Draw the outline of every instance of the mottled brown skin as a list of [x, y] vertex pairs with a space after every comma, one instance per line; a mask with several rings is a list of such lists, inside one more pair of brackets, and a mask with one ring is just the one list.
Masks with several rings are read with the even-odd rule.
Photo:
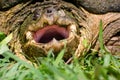
[[20, 3], [24, 3], [29, 0], [0, 0], [0, 10], [4, 11], [7, 10], [12, 7]]
[[[119, 43], [119, 40], [113, 40], [112, 40], [112, 36], [114, 39], [114, 35], [116, 38], [116, 34], [118, 36], [117, 39], [118, 39], [120, 30], [120, 13], [114, 12], [112, 12], [104, 14], [96, 14], [90, 13], [81, 7], [77, 8], [77, 7], [70, 3], [59, 0], [60, 1], [54, 1], [50, 0], [52, 1], [39, 2], [35, 2], [31, 4], [31, 0], [23, 4], [19, 4], [13, 7], [6, 11], [0, 11], [0, 31], [1, 31], [5, 32], [8, 36], [8, 34], [13, 33], [13, 38], [9, 44], [9, 45], [14, 52], [18, 55], [22, 54], [24, 55], [31, 60], [34, 61], [34, 58], [36, 58], [47, 55], [48, 51], [52, 49], [56, 56], [60, 51], [60, 50], [66, 47], [64, 58], [66, 60], [70, 58], [74, 55], [78, 57], [79, 57], [86, 54], [82, 53], [89, 51], [89, 49], [90, 45], [96, 49], [99, 49], [99, 44], [98, 40], [99, 28], [100, 21], [102, 20], [103, 24], [103, 29], [104, 33], [103, 38], [104, 36], [104, 43], [107, 47], [110, 41], [113, 41]], [[60, 40], [56, 40], [54, 39], [51, 41], [44, 43], [40, 42], [36, 42], [34, 38], [35, 32], [37, 36], [41, 37], [38, 35], [43, 34], [40, 32], [38, 32], [39, 34], [36, 33], [37, 31], [44, 29], [44, 27], [49, 26], [53, 29], [53, 25], [57, 25], [66, 29], [69, 33], [69, 37]], [[118, 51], [114, 51], [118, 53], [117, 55], [119, 55], [120, 51], [119, 44], [117, 44]], [[63, 34], [61, 30], [59, 34]], [[87, 44], [83, 44], [86, 40]], [[48, 36], [50, 36], [49, 33]]]

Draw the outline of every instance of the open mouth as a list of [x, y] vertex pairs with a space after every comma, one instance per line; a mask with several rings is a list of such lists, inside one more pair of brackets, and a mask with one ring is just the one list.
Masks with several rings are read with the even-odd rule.
[[[77, 28], [76, 24], [65, 25], [61, 26], [63, 25], [58, 25], [52, 24], [54, 25], [49, 25], [45, 26], [42, 28], [36, 29], [36, 31], [30, 31], [30, 30], [25, 33], [26, 37], [26, 41], [27, 41], [23, 46], [23, 50], [27, 55], [32, 57], [34, 56], [38, 57], [42, 56], [46, 56], [48, 53], [48, 51], [52, 50], [52, 52], [56, 55], [65, 47], [66, 47], [66, 51], [65, 54], [67, 51], [71, 52], [76, 50], [74, 49], [76, 49], [79, 42], [77, 38], [76, 37], [75, 33], [77, 33], [76, 30], [77, 32]], [[67, 54], [64, 55], [68, 56]], [[72, 47], [75, 46], [74, 48]], [[71, 56], [70, 54], [69, 56]]]
[[52, 41], [54, 39], [56, 39], [58, 41], [65, 39], [69, 37], [69, 30], [64, 27], [63, 27], [56, 25], [49, 25], [51, 26], [47, 26], [43, 28], [36, 31], [33, 36], [34, 40], [38, 43], [48, 43]]

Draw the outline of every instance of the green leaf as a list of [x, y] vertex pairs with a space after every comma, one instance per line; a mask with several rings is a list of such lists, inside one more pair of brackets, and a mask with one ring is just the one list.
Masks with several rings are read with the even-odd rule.
[[55, 61], [54, 60], [54, 65], [57, 66], [58, 66], [58, 65], [61, 61], [64, 55], [65, 49], [62, 49], [60, 53], [58, 55]]
[[88, 40], [86, 39], [83, 40], [83, 45], [86, 47], [88, 47]]
[[2, 41], [6, 36], [3, 32], [0, 32], [0, 41]]
[[100, 20], [99, 29], [99, 36], [100, 48], [100, 53], [103, 53], [101, 54], [105, 53], [104, 43], [103, 38], [103, 25], [102, 20]]
[[12, 38], [12, 33], [5, 38], [5, 39], [0, 42], [0, 54], [2, 54], [7, 51], [9, 51], [9, 49], [7, 45], [7, 44]]
[[108, 67], [110, 64], [111, 57], [110, 54], [106, 54], [104, 57], [104, 62], [103, 66], [106, 67]]
[[1, 45], [0, 48], [0, 54], [2, 54], [6, 52], [7, 51], [9, 51], [9, 49], [7, 45]]
[[0, 42], [0, 45], [6, 45], [9, 41], [10, 43], [10, 41], [12, 38], [13, 34], [12, 33], [8, 35], [5, 39]]

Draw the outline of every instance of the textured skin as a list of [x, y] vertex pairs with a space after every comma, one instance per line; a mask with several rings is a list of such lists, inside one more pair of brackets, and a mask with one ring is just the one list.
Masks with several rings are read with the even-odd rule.
[[[74, 5], [70, 3], [59, 0], [51, 0], [49, 1], [41, 2], [43, 1], [37, 2], [33, 2], [29, 1], [25, 3], [18, 4], [15, 6], [9, 9], [4, 11], [0, 11], [0, 31], [1, 31], [8, 35], [9, 34], [12, 32], [14, 34], [13, 37], [13, 38], [9, 44], [9, 45], [14, 52], [18, 55], [21, 53], [22, 53], [30, 59], [34, 60], [34, 58], [44, 56], [46, 56], [49, 50], [52, 49], [56, 56], [59, 52], [65, 45], [64, 43], [66, 42], [66, 49], [64, 59], [68, 59], [74, 55], [78, 57], [86, 54], [83, 53], [89, 51], [90, 46], [91, 47], [97, 49], [99, 49], [99, 41], [98, 43], [99, 26], [100, 22], [102, 19], [103, 25], [104, 36], [103, 34], [104, 42], [104, 44], [107, 46], [112, 37], [117, 34], [118, 38], [120, 36], [119, 31], [120, 33], [120, 14], [118, 9], [118, 12], [112, 12], [104, 14], [94, 14], [87, 11], [81, 7], [78, 8]], [[37, 43], [33, 41], [33, 33], [39, 29], [41, 29], [47, 22], [47, 25], [53, 25], [55, 24], [60, 25], [64, 25], [64, 26], [69, 28], [69, 34], [70, 38], [67, 38], [63, 40], [57, 42], [53, 40], [53, 42], [49, 43], [44, 43], [46, 44], [41, 43]], [[120, 45], [118, 44], [116, 50], [113, 52], [117, 52], [117, 55], [119, 55], [120, 49], [119, 47]], [[98, 10], [96, 10], [96, 13], [103, 13], [108, 11], [110, 10], [104, 9], [106, 10], [102, 12]], [[70, 25], [72, 25], [72, 27], [67, 27]], [[118, 42], [119, 44], [119, 40], [117, 40], [117, 44]], [[78, 7], [77, 1], [76, 3], [74, 3], [77, 4]], [[86, 42], [86, 44], [83, 43]]]
[[22, 2], [24, 3], [29, 0], [0, 0], [0, 10], [6, 10], [18, 4], [18, 3], [22, 3]]

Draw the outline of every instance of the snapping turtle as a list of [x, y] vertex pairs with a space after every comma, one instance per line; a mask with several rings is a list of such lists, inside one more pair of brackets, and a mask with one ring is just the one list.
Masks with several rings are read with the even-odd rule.
[[[11, 0], [11, 4], [8, 4], [8, 8], [7, 6], [6, 8], [4, 4], [0, 9], [0, 31], [1, 31], [8, 35], [8, 34], [13, 33], [13, 38], [10, 42], [9, 45], [11, 49], [12, 50], [18, 55], [22, 53], [24, 55], [28, 57], [33, 60], [37, 57], [46, 56], [48, 52], [51, 48], [56, 56], [62, 48], [66, 47], [66, 48], [64, 56], [65, 61], [74, 55], [78, 57], [85, 54], [83, 54], [84, 51], [88, 51], [90, 45], [96, 49], [98, 49], [99, 42], [96, 41], [98, 41], [99, 27], [100, 20], [102, 20], [103, 24], [103, 28], [104, 36], [103, 34], [104, 43], [109, 51], [112, 51], [112, 53], [120, 53], [120, 13], [118, 12], [113, 12], [104, 14], [100, 14], [101, 13], [99, 12], [95, 12], [99, 14], [94, 14], [79, 6], [78, 2], [76, 2], [80, 0], [74, 0], [73, 4], [69, 2], [60, 0], [43, 0], [45, 1], [39, 0], [41, 1], [34, 0], [22, 2], [23, 1], [19, 0], [16, 2], [18, 0]], [[86, 42], [86, 45], [83, 43]], [[87, 5], [82, 5], [85, 6]]]

